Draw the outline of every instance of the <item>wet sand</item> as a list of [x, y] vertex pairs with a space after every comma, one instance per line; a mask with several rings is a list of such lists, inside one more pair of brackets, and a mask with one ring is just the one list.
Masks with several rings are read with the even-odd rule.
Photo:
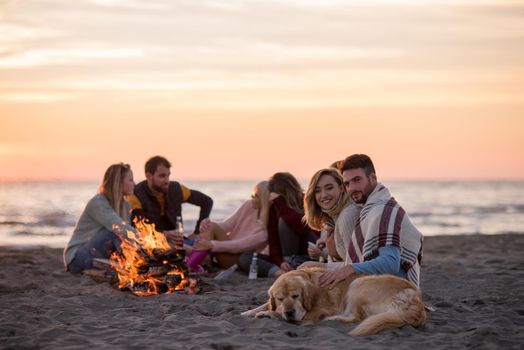
[[63, 270], [61, 250], [49, 248], [18, 249], [11, 247], [0, 247], [0, 349], [84, 349], [88, 348], [165, 349], [412, 349], [522, 349], [524, 342], [524, 233], [491, 236], [457, 236], [425, 237], [421, 285], [425, 303], [434, 306], [437, 311], [429, 313], [426, 324], [418, 329], [410, 327], [384, 331], [375, 336], [356, 338], [346, 334], [355, 326], [329, 321], [313, 326], [301, 326], [268, 319], [255, 319], [243, 317], [240, 313], [263, 303], [267, 300], [267, 290], [272, 283], [270, 279], [247, 280], [246, 276], [237, 272], [229, 280], [218, 282], [209, 277], [203, 278], [204, 290], [198, 295], [175, 294], [140, 297], [113, 288], [107, 283], [100, 283], [87, 276], [73, 276]]

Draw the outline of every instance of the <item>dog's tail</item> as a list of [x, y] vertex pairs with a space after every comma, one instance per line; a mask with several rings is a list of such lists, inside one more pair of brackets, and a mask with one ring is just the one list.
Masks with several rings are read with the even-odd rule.
[[405, 325], [411, 325], [415, 327], [421, 326], [426, 321], [426, 313], [420, 291], [413, 289], [405, 289], [396, 295], [389, 310], [378, 314], [372, 315], [361, 322], [350, 334], [353, 336], [372, 335], [386, 329], [401, 327]]
[[406, 323], [404, 321], [397, 312], [393, 311], [386, 312], [370, 316], [360, 323], [356, 328], [352, 330], [349, 334], [353, 336], [359, 336], [372, 335], [377, 333], [385, 329], [401, 327]]

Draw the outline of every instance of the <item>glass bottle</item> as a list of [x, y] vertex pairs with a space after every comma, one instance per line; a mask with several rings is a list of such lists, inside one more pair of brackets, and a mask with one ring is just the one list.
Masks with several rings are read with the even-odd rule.
[[181, 216], [177, 216], [176, 219], [176, 231], [182, 235], [182, 237], [184, 233], [184, 229], [182, 220]]
[[250, 264], [248, 279], [257, 279], [258, 275], [258, 266], [257, 259], [258, 261], [258, 256], [257, 252], [254, 252], [252, 257], [251, 266]]
[[232, 265], [232, 266], [225, 270], [220, 272], [220, 273], [213, 278], [216, 280], [226, 280], [237, 270], [238, 266], [237, 264]]
[[183, 249], [183, 243], [184, 231], [183, 222], [181, 216], [177, 216], [176, 219], [175, 229], [179, 236], [176, 242], [175, 243], [177, 249]]

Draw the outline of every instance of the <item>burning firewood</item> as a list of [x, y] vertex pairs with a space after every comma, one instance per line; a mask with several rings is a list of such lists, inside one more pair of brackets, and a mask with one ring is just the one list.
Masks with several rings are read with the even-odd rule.
[[153, 277], [157, 276], [161, 276], [167, 274], [169, 270], [169, 267], [165, 266], [149, 266], [147, 271], [146, 274], [147, 275]]
[[154, 225], [141, 221], [135, 222], [137, 233], [128, 232], [128, 239], [122, 238], [121, 252], [114, 252], [110, 259], [112, 268], [116, 271], [118, 279], [117, 287], [122, 290], [128, 290], [137, 295], [144, 295], [170, 293], [176, 291], [186, 291], [191, 294], [195, 292], [196, 281], [188, 278], [188, 268], [185, 262], [185, 254], [184, 250], [173, 249], [169, 244], [163, 234], [155, 230]]

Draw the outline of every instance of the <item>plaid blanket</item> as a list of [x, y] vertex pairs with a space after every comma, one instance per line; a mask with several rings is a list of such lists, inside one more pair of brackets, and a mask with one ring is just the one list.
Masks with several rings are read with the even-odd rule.
[[348, 248], [348, 252], [351, 262], [356, 263], [370, 260], [377, 257], [379, 247], [390, 245], [399, 247], [401, 251], [401, 267], [406, 271], [408, 279], [418, 286], [420, 275], [420, 265], [422, 258], [422, 250], [423, 236], [413, 224], [403, 209], [390, 194], [389, 190], [382, 184], [378, 183], [362, 209]]

